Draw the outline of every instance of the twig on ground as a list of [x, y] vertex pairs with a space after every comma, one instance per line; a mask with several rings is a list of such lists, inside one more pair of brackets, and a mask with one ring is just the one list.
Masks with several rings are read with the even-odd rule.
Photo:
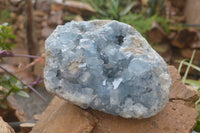
[[28, 84], [30, 85], [35, 85], [43, 82], [42, 77], [41, 79], [41, 75], [39, 75], [37, 79], [35, 79], [37, 80], [31, 83]]
[[15, 54], [10, 51], [4, 50], [3, 50], [1, 51], [0, 52], [0, 58], [7, 57], [21, 57], [34, 58], [36, 59], [40, 57], [38, 56], [29, 55]]
[[42, 54], [41, 56], [29, 64], [24, 67], [20, 72], [25, 70], [33, 66], [42, 60], [46, 59], [45, 58], [45, 54]]

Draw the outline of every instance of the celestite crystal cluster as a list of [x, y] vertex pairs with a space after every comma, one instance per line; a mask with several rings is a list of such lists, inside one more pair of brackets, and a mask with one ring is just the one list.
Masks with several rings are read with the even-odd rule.
[[53, 33], [48, 38], [45, 45], [46, 53], [46, 64], [44, 73], [46, 89], [62, 98], [67, 100], [83, 108], [90, 108], [108, 113], [114, 115], [118, 115], [127, 118], [138, 118], [138, 119], [151, 117], [163, 109], [169, 100], [169, 94], [171, 83], [171, 78], [168, 71], [167, 66], [163, 59], [155, 52], [144, 38], [131, 26], [117, 21], [101, 20], [93, 20], [95, 21], [71, 22], [57, 27]]

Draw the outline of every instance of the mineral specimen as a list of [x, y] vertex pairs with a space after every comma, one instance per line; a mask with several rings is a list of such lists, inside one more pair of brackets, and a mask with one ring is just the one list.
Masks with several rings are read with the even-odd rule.
[[46, 55], [46, 64], [44, 73], [46, 89], [51, 92], [83, 108], [88, 108], [88, 107], [114, 115], [119, 115], [125, 118], [147, 118], [153, 116], [163, 109], [168, 101], [171, 82], [171, 78], [168, 71], [167, 66], [163, 59], [155, 52], [144, 38], [131, 26], [117, 21], [101, 20], [92, 20], [94, 21], [82, 22], [75, 22], [73, 21], [62, 26], [58, 26], [52, 34], [48, 38], [45, 43]]

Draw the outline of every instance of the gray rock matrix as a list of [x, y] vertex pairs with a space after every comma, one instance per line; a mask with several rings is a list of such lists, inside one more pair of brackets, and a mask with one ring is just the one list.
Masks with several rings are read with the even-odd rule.
[[171, 83], [171, 78], [168, 71], [167, 66], [163, 59], [155, 52], [144, 38], [131, 26], [117, 21], [105, 20], [95, 20], [91, 21], [75, 22], [73, 21], [57, 27], [54, 31], [48, 38], [45, 43], [46, 57], [46, 64], [44, 72], [45, 82], [46, 89], [62, 98], [67, 100], [83, 108], [90, 108], [108, 113], [114, 115], [118, 115], [127, 118], [138, 118], [138, 119], [151, 117], [163, 109], [169, 100], [169, 94]]

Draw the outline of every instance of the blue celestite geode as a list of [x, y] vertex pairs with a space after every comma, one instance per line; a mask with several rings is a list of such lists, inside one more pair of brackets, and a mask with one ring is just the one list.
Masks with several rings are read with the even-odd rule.
[[169, 100], [169, 92], [171, 84], [171, 78], [168, 71], [167, 66], [163, 59], [155, 52], [144, 38], [131, 26], [117, 21], [101, 20], [93, 20], [95, 21], [81, 22], [75, 22], [73, 21], [62, 26], [58, 26], [52, 34], [48, 38], [45, 43], [46, 55], [46, 64], [44, 73], [46, 89], [51, 92], [83, 108], [88, 108], [88, 107], [114, 115], [118, 115], [127, 118], [145, 118], [153, 116], [163, 109]]

